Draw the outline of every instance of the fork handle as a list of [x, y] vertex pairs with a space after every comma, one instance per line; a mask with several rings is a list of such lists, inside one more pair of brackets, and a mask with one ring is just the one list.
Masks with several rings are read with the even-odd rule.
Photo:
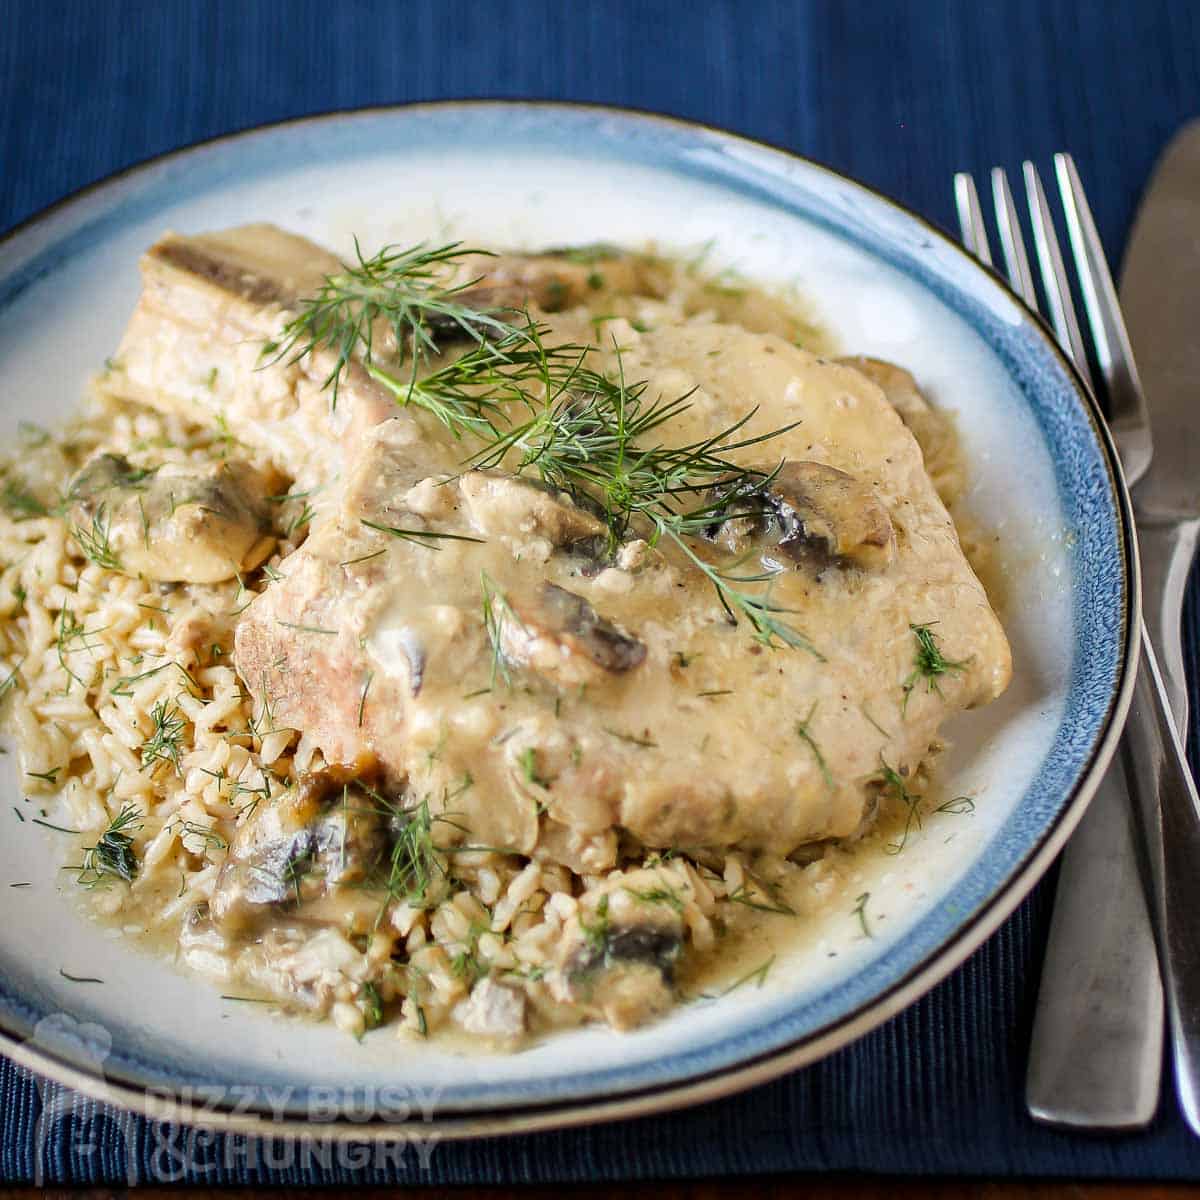
[[1200, 530], [1200, 520], [1158, 522], [1137, 512], [1137, 520], [1143, 592], [1143, 611], [1147, 628], [1157, 655], [1164, 686], [1181, 740], [1186, 744], [1188, 725], [1188, 693], [1182, 648], [1180, 624], [1183, 599]]
[[1133, 785], [1138, 798], [1147, 853], [1165, 993], [1172, 1035], [1172, 1049], [1178, 1098], [1182, 1112], [1193, 1132], [1200, 1136], [1200, 922], [1195, 918], [1200, 909], [1200, 799], [1186, 763], [1182, 742], [1167, 706], [1165, 688], [1154, 651], [1143, 623], [1141, 660], [1124, 741]]

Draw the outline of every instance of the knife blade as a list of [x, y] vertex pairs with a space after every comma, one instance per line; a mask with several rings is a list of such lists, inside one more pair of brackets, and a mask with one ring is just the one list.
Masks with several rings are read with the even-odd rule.
[[1188, 707], [1180, 631], [1183, 596], [1200, 529], [1200, 341], [1195, 326], [1200, 305], [1200, 122], [1200, 118], [1185, 125], [1165, 149], [1144, 194], [1124, 258], [1119, 295], [1149, 411], [1154, 450], [1151, 468], [1132, 490], [1141, 551], [1144, 613], [1181, 739], [1187, 739]]

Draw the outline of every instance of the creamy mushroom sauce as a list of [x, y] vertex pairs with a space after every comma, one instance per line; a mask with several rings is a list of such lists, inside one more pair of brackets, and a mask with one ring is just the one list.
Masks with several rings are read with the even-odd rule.
[[[555, 881], [539, 899], [554, 926], [533, 954], [474, 963], [445, 1024], [490, 1045], [587, 1018], [629, 1028], [685, 998], [750, 979], [790, 939], [805, 936], [856, 852], [892, 849], [906, 837], [944, 719], [1001, 693], [1011, 672], [1007, 641], [948, 515], [964, 476], [952, 429], [902, 368], [867, 358], [837, 358], [794, 301], [657, 257], [603, 248], [458, 261], [456, 277], [479, 310], [528, 305], [547, 345], [588, 345], [591, 369], [633, 383], [643, 405], [680, 401], [653, 444], [687, 446], [743, 421], [727, 460], [764, 481], [744, 508], [674, 541], [635, 519], [615, 537], [595, 496], [549, 488], [511, 452], [472, 466], [473, 445], [420, 405], [404, 404], [354, 357], [330, 402], [331, 353], [270, 356], [282, 325], [340, 264], [311, 243], [265, 225], [190, 238], [167, 235], [144, 260], [145, 292], [103, 385], [114, 398], [194, 421], [208, 412], [237, 444], [212, 462], [146, 467], [104, 452], [83, 463], [67, 492], [76, 538], [102, 533], [112, 569], [185, 586], [211, 618], [203, 587], [237, 576], [244, 598], [232, 623], [203, 617], [173, 640], [225, 644], [250, 700], [254, 736], [281, 742], [283, 789], [212, 824], [212, 841], [184, 847], [212, 863], [203, 903], [152, 938], [180, 946], [186, 964], [240, 991], [325, 1016], [404, 1008], [402, 1025], [425, 1030], [425, 1009], [410, 1002], [418, 954], [451, 937], [427, 913], [450, 902], [457, 862], [478, 908], [482, 873], [502, 867], [511, 890], [535, 863]], [[421, 821], [439, 886], [380, 899], [380, 875]], [[732, 619], [713, 584], [713, 570], [769, 598], [788, 635], [754, 638], [751, 621]], [[170, 900], [170, 880], [147, 873], [118, 906], [121, 923], [149, 930]], [[453, 322], [435, 330], [444, 353], [420, 368], [426, 378], [474, 345]], [[302, 496], [303, 525], [285, 530], [271, 502]], [[331, 939], [369, 967], [322, 961]], [[502, 947], [538, 932], [492, 927]], [[408, 991], [391, 977], [408, 961]]]

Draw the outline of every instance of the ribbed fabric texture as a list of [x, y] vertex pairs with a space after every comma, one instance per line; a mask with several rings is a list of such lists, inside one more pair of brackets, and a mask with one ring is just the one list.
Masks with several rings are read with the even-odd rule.
[[[0, 0], [0, 230], [84, 184], [153, 154], [253, 124], [330, 109], [448, 97], [507, 96], [593, 100], [656, 109], [728, 127], [815, 157], [884, 190], [944, 226], [952, 223], [950, 173], [1073, 151], [1110, 255], [1117, 261], [1142, 186], [1159, 149], [1180, 122], [1200, 111], [1200, 8], [1189, 0], [1119, 4], [1034, 0], [784, 3], [779, 0], [605, 0], [595, 3], [514, 0], [371, 3], [127, 0]], [[181, 1165], [182, 1140], [52, 1089], [60, 1114], [47, 1139], [38, 1137], [39, 1092], [25, 1072], [0, 1059], [0, 1178], [33, 1179], [39, 1146], [44, 1180], [65, 1183], [179, 1178], [201, 1183], [406, 1182], [479, 1183], [693, 1176], [790, 1170], [1200, 1178], [1200, 1145], [1185, 1133], [1167, 1077], [1158, 1120], [1148, 1133], [1112, 1139], [1051, 1133], [1027, 1120], [1021, 1100], [1025, 1058], [1054, 881], [1049, 879], [962, 969], [888, 1025], [815, 1066], [739, 1097], [662, 1117], [571, 1131], [436, 1147], [425, 1170], [410, 1147], [396, 1165], [371, 1168], [371, 1157], [298, 1155], [284, 1148], [201, 1138]], [[1189, 667], [1196, 681], [1200, 597], [1195, 579], [1184, 620]], [[1194, 703], [1192, 745], [1200, 730]]]

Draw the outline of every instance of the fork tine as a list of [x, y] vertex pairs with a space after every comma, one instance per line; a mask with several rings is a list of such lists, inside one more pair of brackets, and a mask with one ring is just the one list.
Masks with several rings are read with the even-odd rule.
[[1000, 239], [1010, 283], [1030, 307], [1037, 311], [1037, 301], [1028, 257], [1016, 208], [1004, 168], [994, 167], [991, 173], [993, 200]]
[[1034, 236], [1034, 241], [1052, 324], [1060, 344], [1071, 358], [1090, 389], [1095, 392], [1059, 244], [1043, 187], [1035, 165], [1027, 159], [1022, 165]]
[[954, 178], [956, 204], [962, 239], [967, 249], [986, 265], [992, 266], [992, 258], [986, 229], [975, 183], [972, 174], [959, 171]]
[[1097, 361], [1105, 382], [1114, 421], [1131, 415], [1148, 428], [1149, 418], [1114, 285], [1085, 194], [1073, 160], [1069, 154], [1057, 153], [1054, 157], [1057, 179], [1082, 295], [1093, 338]]

